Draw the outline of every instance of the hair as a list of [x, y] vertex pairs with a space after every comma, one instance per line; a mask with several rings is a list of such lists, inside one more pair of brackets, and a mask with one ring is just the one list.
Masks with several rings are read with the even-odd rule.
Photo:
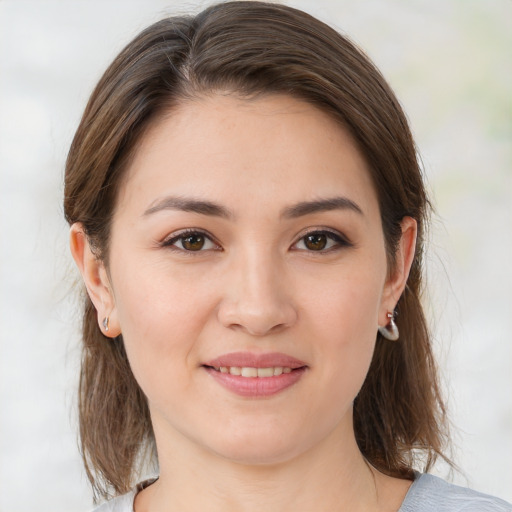
[[[400, 478], [413, 478], [414, 469], [428, 470], [439, 456], [447, 460], [443, 453], [448, 438], [445, 407], [441, 395], [429, 332], [421, 304], [424, 237], [430, 208], [413, 139], [405, 116], [392, 90], [368, 57], [343, 35], [302, 11], [282, 5], [250, 1], [215, 4], [195, 16], [168, 17], [148, 27], [130, 42], [107, 69], [91, 96], [71, 146], [66, 163], [64, 210], [69, 224], [80, 222], [95, 254], [108, 266], [110, 228], [120, 183], [140, 140], [150, 125], [184, 101], [219, 92], [249, 97], [283, 93], [305, 101], [328, 113], [350, 133], [367, 163], [378, 197], [390, 273], [394, 269], [396, 249], [401, 235], [400, 221], [407, 215], [417, 220], [418, 230], [416, 252], [407, 284], [395, 310], [402, 340], [393, 343], [379, 336], [368, 374], [354, 404], [354, 426], [357, 443], [364, 457], [379, 471]], [[84, 293], [83, 348], [79, 388], [80, 447], [86, 470], [96, 494], [104, 497], [129, 491], [142, 463], [154, 453], [154, 439], [147, 402], [131, 371], [121, 335], [113, 342], [103, 335], [97, 323], [97, 315], [91, 300]]]

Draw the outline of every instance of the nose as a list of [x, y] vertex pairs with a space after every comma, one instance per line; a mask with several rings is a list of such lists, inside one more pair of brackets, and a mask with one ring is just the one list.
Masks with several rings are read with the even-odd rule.
[[226, 284], [225, 292], [218, 309], [218, 319], [225, 327], [243, 331], [250, 335], [259, 337], [279, 332], [292, 326], [297, 321], [297, 311], [292, 300], [292, 290], [287, 282], [282, 268], [269, 256], [252, 255], [244, 257], [238, 264], [231, 267], [226, 278]]

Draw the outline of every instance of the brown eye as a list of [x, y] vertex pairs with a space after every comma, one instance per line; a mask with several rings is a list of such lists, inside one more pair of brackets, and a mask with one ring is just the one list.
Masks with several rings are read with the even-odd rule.
[[200, 231], [190, 231], [183, 232], [163, 242], [162, 246], [186, 252], [203, 252], [209, 250], [220, 250], [219, 246], [213, 242], [211, 238], [206, 234]]
[[182, 246], [185, 250], [192, 251], [199, 251], [204, 247], [205, 243], [205, 237], [200, 234], [192, 234], [182, 238]]
[[322, 233], [313, 233], [315, 234], [310, 234], [304, 237], [304, 243], [307, 249], [314, 251], [320, 251], [324, 249], [327, 245], [328, 240], [326, 235]]
[[300, 238], [296, 244], [294, 244], [293, 249], [309, 252], [317, 252], [321, 254], [325, 254], [337, 250], [345, 248], [353, 247], [353, 244], [342, 235], [331, 231], [323, 230], [319, 230], [317, 231], [312, 231]]

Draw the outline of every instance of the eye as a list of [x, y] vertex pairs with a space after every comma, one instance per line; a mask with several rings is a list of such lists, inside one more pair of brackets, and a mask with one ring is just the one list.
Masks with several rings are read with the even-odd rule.
[[311, 252], [326, 252], [332, 249], [343, 247], [352, 246], [349, 242], [340, 235], [330, 231], [322, 230], [320, 231], [313, 231], [308, 233], [299, 240], [293, 247], [294, 249], [310, 251]]
[[190, 230], [191, 231], [186, 231], [172, 237], [164, 241], [162, 245], [177, 250], [192, 252], [198, 252], [208, 250], [216, 250], [220, 247], [212, 241], [210, 237], [203, 232]]

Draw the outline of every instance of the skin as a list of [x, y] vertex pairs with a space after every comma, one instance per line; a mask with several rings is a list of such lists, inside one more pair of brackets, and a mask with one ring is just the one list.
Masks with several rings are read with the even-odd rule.
[[[386, 313], [393, 310], [405, 286], [414, 252], [417, 226], [412, 218], [403, 218], [396, 269], [388, 269], [378, 202], [367, 165], [350, 136], [332, 118], [309, 104], [284, 96], [268, 96], [250, 100], [218, 94], [186, 102], [152, 126], [141, 142], [121, 186], [113, 221], [108, 270], [92, 253], [79, 223], [71, 228], [71, 249], [98, 312], [99, 326], [107, 315], [110, 320], [108, 337], [122, 333], [133, 373], [148, 399], [156, 439], [161, 478], [137, 496], [134, 510], [232, 511], [397, 510], [411, 482], [381, 475], [364, 460], [356, 445], [352, 423], [352, 404], [366, 376], [374, 348], [378, 325], [387, 325]], [[233, 351], [286, 353], [306, 363], [308, 368], [297, 383], [278, 394], [263, 398], [240, 397], [219, 385], [201, 366], [210, 359]], [[350, 199], [360, 210], [341, 208], [311, 212], [297, 216], [283, 216], [283, 212], [296, 204], [336, 197]], [[172, 196], [214, 202], [229, 212], [227, 217], [162, 206], [162, 199]], [[210, 236], [201, 250], [187, 251], [178, 235], [187, 227], [203, 231]], [[319, 251], [306, 244], [305, 234], [315, 231], [327, 245]], [[344, 244], [323, 234], [327, 230], [344, 239]]]

